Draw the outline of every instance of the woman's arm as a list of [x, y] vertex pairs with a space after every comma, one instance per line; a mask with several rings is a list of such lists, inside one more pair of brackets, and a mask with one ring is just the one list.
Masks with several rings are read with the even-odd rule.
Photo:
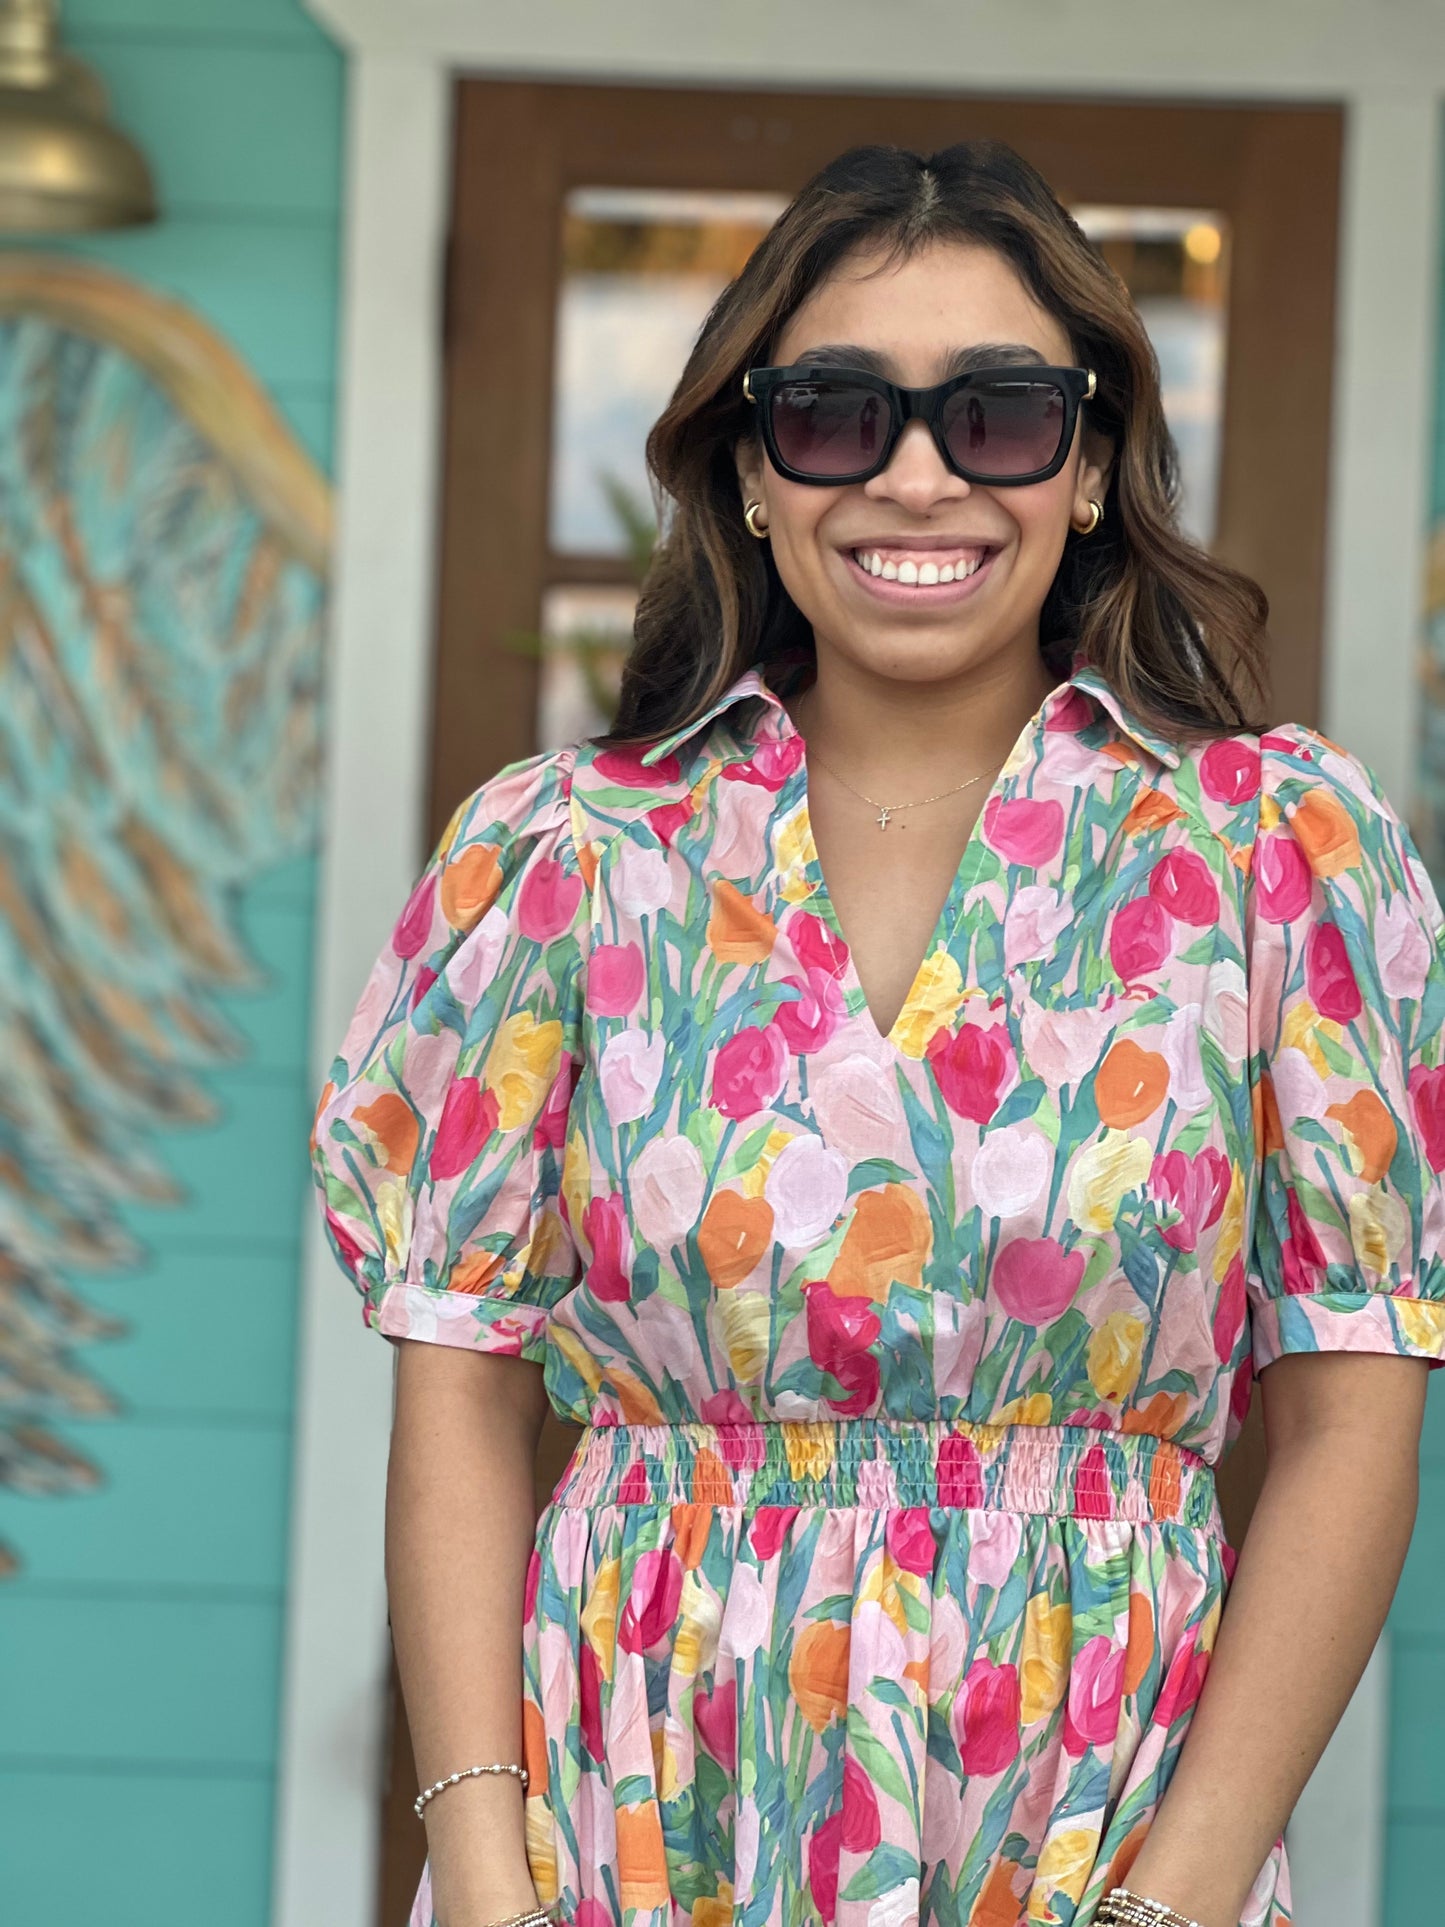
[[[521, 1761], [523, 1588], [535, 1530], [534, 1457], [546, 1406], [542, 1369], [530, 1362], [428, 1342], [401, 1341], [386, 1498], [386, 1575], [394, 1644], [420, 1787], [465, 1767], [494, 1760]], [[511, 1774], [466, 1779], [429, 1802], [425, 1810], [435, 1909], [441, 1927], [473, 1927], [538, 1904], [524, 1845], [524, 1794]]]
[[1205, 1682], [1175, 1768], [1126, 1883], [1134, 1891], [1160, 1899], [1209, 1927], [1237, 1927], [1251, 1887], [1355, 1690], [1382, 1629], [1407, 1552], [1417, 1510], [1419, 1443], [1429, 1365], [1422, 1359], [1331, 1351], [1279, 1357], [1260, 1376], [1268, 1459], [1264, 1483], [1240, 1551]]

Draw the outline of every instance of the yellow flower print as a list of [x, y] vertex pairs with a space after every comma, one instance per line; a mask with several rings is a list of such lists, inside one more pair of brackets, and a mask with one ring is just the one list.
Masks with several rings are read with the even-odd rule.
[[1396, 1308], [1405, 1337], [1424, 1352], [1431, 1355], [1439, 1355], [1445, 1347], [1445, 1302], [1397, 1297], [1392, 1300]]
[[387, 1269], [392, 1272], [401, 1268], [410, 1249], [414, 1208], [412, 1195], [407, 1185], [401, 1178], [389, 1176], [379, 1182], [375, 1191], [375, 1204], [384, 1239]]
[[1124, 1131], [1110, 1127], [1099, 1142], [1085, 1148], [1076, 1159], [1068, 1182], [1069, 1211], [1076, 1225], [1101, 1234], [1112, 1230], [1122, 1197], [1145, 1182], [1153, 1162], [1152, 1146], [1146, 1139], [1133, 1137]]
[[903, 1054], [915, 1059], [923, 1059], [930, 1039], [940, 1027], [952, 1024], [964, 1000], [964, 988], [961, 970], [957, 959], [947, 947], [939, 947], [925, 962], [894, 1024], [891, 1037]]
[[568, 1136], [564, 1157], [561, 1188], [572, 1224], [580, 1227], [591, 1193], [591, 1166], [586, 1137], [581, 1129], [574, 1129]]
[[564, 1030], [558, 1020], [539, 1021], [528, 1011], [520, 1011], [507, 1018], [499, 1027], [485, 1065], [484, 1084], [498, 1099], [500, 1128], [509, 1131], [532, 1121], [539, 1113], [560, 1065]]
[[1044, 1390], [1010, 1400], [999, 1412], [998, 1419], [999, 1424], [1045, 1425], [1052, 1423], [1052, 1395]]
[[720, 1294], [714, 1301], [731, 1370], [739, 1386], [760, 1383], [768, 1358], [770, 1323], [770, 1305], [766, 1294], [754, 1291], [731, 1290]]
[[724, 1880], [719, 1886], [715, 1897], [701, 1896], [694, 1900], [692, 1910], [692, 1927], [732, 1927], [734, 1915], [733, 1890], [732, 1884]]
[[746, 1196], [753, 1198], [762, 1196], [767, 1178], [772, 1165], [781, 1150], [797, 1134], [775, 1126], [770, 1132], [755, 1162], [740, 1178], [740, 1188]]
[[1265, 794], [1260, 797], [1259, 829], [1261, 834], [1274, 830], [1281, 820], [1282, 813], [1278, 804], [1273, 797]]
[[1215, 1248], [1212, 1269], [1215, 1282], [1222, 1282], [1242, 1246], [1244, 1226], [1246, 1184], [1242, 1167], [1235, 1162], [1232, 1166], [1230, 1186], [1221, 1215], [1218, 1241]]
[[1281, 1027], [1281, 1045], [1303, 1051], [1322, 1082], [1330, 1076], [1330, 1066], [1317, 1039], [1321, 1033], [1337, 1042], [1343, 1037], [1343, 1028], [1337, 1021], [1322, 1018], [1308, 998], [1302, 998], [1287, 1012]]
[[559, 1328], [550, 1333], [550, 1340], [578, 1373], [593, 1394], [598, 1392], [603, 1381], [603, 1370], [594, 1354], [577, 1335], [564, 1328]]
[[805, 901], [816, 890], [816, 883], [807, 873], [816, 853], [805, 800], [783, 817], [776, 829], [774, 839], [775, 862], [779, 873], [779, 890], [784, 901], [795, 904]]
[[538, 1797], [525, 1800], [525, 1851], [539, 1901], [544, 1905], [550, 1905], [558, 1898], [559, 1890], [553, 1818], [546, 1801]]
[[1087, 1353], [1087, 1372], [1092, 1385], [1101, 1398], [1111, 1401], [1121, 1400], [1129, 1395], [1138, 1379], [1146, 1326], [1142, 1319], [1128, 1312], [1114, 1311], [1107, 1315], [1090, 1336]]
[[1053, 1605], [1047, 1592], [1041, 1591], [1031, 1596], [1026, 1605], [1024, 1635], [1020, 1667], [1021, 1718], [1026, 1727], [1047, 1716], [1059, 1703], [1068, 1684], [1072, 1631], [1072, 1608], [1067, 1600]]
[[836, 1435], [827, 1423], [816, 1424], [805, 1421], [782, 1421], [780, 1427], [792, 1480], [820, 1479], [826, 1476], [835, 1457]]
[[1348, 1206], [1351, 1240], [1355, 1258], [1361, 1267], [1380, 1276], [1388, 1274], [1405, 1241], [1408, 1229], [1406, 1213], [1399, 1200], [1387, 1191], [1382, 1184], [1377, 1183], [1349, 1198]]
[[670, 1669], [678, 1690], [697, 1677], [715, 1659], [721, 1624], [721, 1605], [716, 1595], [701, 1579], [695, 1569], [686, 1573], [679, 1601], [680, 1624], [674, 1638]]
[[1062, 1891], [1077, 1906], [1092, 1867], [1099, 1838], [1098, 1829], [1072, 1828], [1054, 1834], [1046, 1843], [1038, 1858], [1030, 1900], [1029, 1920], [1043, 1922], [1055, 1920], [1057, 1915], [1051, 1904], [1051, 1896]]
[[620, 1556], [612, 1556], [600, 1564], [590, 1587], [587, 1602], [580, 1615], [580, 1626], [595, 1654], [602, 1677], [610, 1682], [613, 1677], [621, 1566]]
[[904, 1596], [909, 1593], [915, 1600], [923, 1597], [921, 1577], [906, 1571], [885, 1551], [872, 1566], [858, 1595], [861, 1602], [876, 1601], [904, 1638], [909, 1634], [909, 1623]]

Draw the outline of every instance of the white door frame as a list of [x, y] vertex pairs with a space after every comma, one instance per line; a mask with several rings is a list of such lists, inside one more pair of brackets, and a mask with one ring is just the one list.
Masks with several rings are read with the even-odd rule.
[[[1441, 98], [1445, 93], [1445, 11], [1433, 0], [1217, 0], [1202, 17], [1195, 0], [894, 0], [884, 28], [875, 0], [733, 0], [725, 7], [688, 0], [529, 0], [527, 7], [462, 0], [305, 0], [350, 57], [335, 608], [330, 641], [328, 767], [313, 1025], [315, 1086], [422, 855], [433, 626], [441, 357], [440, 310], [452, 76], [464, 72], [558, 80], [797, 89], [854, 87], [1040, 95], [1339, 102], [1346, 114], [1322, 725], [1369, 761], [1404, 808], [1413, 801], [1415, 668], [1422, 615], [1436, 361]], [[303, 1277], [273, 1927], [367, 1927], [374, 1918], [385, 1615], [381, 1505], [390, 1417], [391, 1349], [369, 1332], [309, 1213]], [[1387, 1744], [1387, 1640], [1383, 1640], [1290, 1825], [1296, 1917], [1318, 1927], [1379, 1927]]]

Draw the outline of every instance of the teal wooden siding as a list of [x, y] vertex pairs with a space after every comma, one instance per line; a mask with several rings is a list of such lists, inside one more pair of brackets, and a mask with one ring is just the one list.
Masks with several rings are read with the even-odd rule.
[[[217, 1001], [252, 1045], [247, 1057], [207, 1078], [221, 1115], [214, 1126], [154, 1139], [154, 1150], [185, 1192], [179, 1206], [126, 1212], [149, 1256], [136, 1271], [73, 1279], [86, 1301], [129, 1322], [128, 1336], [84, 1348], [83, 1362], [123, 1403], [120, 1416], [62, 1428], [106, 1473], [95, 1491], [60, 1501], [0, 1493], [0, 1535], [19, 1548], [25, 1569], [0, 1595], [0, 1909], [6, 1920], [107, 1921], [110, 1927], [264, 1927], [269, 1909], [306, 1132], [312, 1095], [306, 1063], [315, 890], [315, 857], [269, 872], [246, 893], [238, 912], [251, 952], [267, 979], [260, 991]], [[105, 79], [122, 122], [142, 142], [157, 172], [165, 218], [156, 228], [75, 241], [72, 249], [188, 302], [248, 360], [317, 462], [330, 469], [333, 423], [344, 59], [294, 0], [67, 0], [65, 38]]]
[[[1445, 1389], [1431, 1379], [1424, 1436], [1419, 1513], [1401, 1583], [1389, 1617], [1390, 1701], [1384, 1892], [1380, 1916], [1384, 1927], [1439, 1917], [1442, 1867], [1445, 1862]], [[1445, 893], [1445, 759], [1445, 718], [1437, 714], [1423, 719], [1421, 781], [1426, 800], [1424, 820], [1431, 830], [1423, 850], [1437, 885]], [[1436, 333], [1439, 349], [1433, 399], [1432, 528], [1445, 530], [1445, 197], [1442, 193]], [[1427, 643], [1439, 661], [1445, 650], [1445, 610], [1435, 610]], [[1445, 186], [1445, 112], [1439, 123], [1442, 181]]]

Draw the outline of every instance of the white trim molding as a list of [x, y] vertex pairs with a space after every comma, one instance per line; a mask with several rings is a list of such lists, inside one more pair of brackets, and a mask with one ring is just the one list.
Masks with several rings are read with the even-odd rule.
[[[313, 1015], [314, 1089], [318, 1092], [370, 964], [415, 879], [423, 844], [438, 420], [438, 377], [450, 100], [446, 71], [430, 60], [391, 56], [354, 61], [350, 77], [335, 591], [329, 648], [327, 774]], [[393, 1348], [363, 1326], [360, 1304], [335, 1262], [308, 1199], [302, 1295], [272, 1927], [367, 1927], [375, 1918], [387, 1638], [383, 1559], [384, 1488], [390, 1429]]]
[[[875, 1], [655, 0], [530, 0], [527, 6], [460, 0], [305, 0], [352, 53], [337, 578], [330, 670], [329, 772], [314, 1028], [319, 1053], [329, 1052], [421, 858], [430, 683], [441, 345], [440, 268], [446, 223], [451, 77], [460, 73], [579, 82], [1010, 95], [1340, 102], [1346, 127], [1326, 597], [1324, 728], [1369, 760], [1402, 808], [1414, 791], [1414, 673], [1422, 608], [1430, 424], [1434, 415], [1440, 96], [1445, 93], [1445, 8], [1436, 0], [1215, 0], [1203, 16], [1194, 0], [896, 0], [884, 29]], [[365, 1331], [314, 1228], [305, 1269], [273, 1927], [369, 1927], [374, 1917], [385, 1616], [381, 1515], [390, 1413], [388, 1349]], [[1296, 1916], [1313, 1927], [1379, 1927], [1388, 1727], [1383, 1640], [1290, 1825]]]

